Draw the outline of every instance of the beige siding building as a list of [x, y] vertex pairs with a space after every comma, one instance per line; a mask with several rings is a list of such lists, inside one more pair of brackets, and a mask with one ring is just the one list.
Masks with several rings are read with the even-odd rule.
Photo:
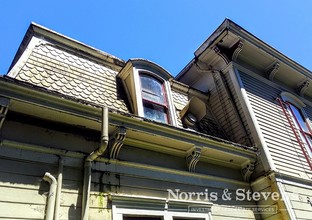
[[159, 65], [145, 59], [131, 59], [126, 62], [118, 58], [36, 24], [31, 24], [18, 50], [7, 75], [0, 77], [0, 219], [53, 219], [172, 220], [187, 219], [191, 220], [240, 219], [312, 219], [311, 162], [311, 138], [309, 117], [312, 117], [312, 89], [309, 85], [311, 73], [226, 18], [222, 25], [194, 52], [194, 57], [175, 78]]

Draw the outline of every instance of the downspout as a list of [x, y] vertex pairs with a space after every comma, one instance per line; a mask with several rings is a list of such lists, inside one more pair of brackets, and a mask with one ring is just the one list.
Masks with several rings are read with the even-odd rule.
[[49, 182], [50, 186], [49, 194], [48, 197], [48, 201], [46, 213], [45, 220], [53, 220], [54, 211], [55, 203], [56, 196], [55, 195], [56, 191], [57, 183], [56, 179], [48, 172], [47, 171], [42, 179], [48, 182]]
[[102, 116], [101, 137], [101, 143], [99, 148], [91, 153], [85, 160], [84, 167], [84, 175], [83, 188], [82, 207], [82, 211], [81, 220], [88, 220], [89, 214], [89, 200], [91, 185], [91, 171], [92, 161], [93, 161], [104, 153], [108, 145], [109, 138], [108, 135], [108, 108], [103, 106], [102, 111]]
[[58, 220], [59, 218], [60, 201], [61, 195], [63, 174], [63, 164], [64, 162], [62, 158], [60, 156], [59, 161], [59, 167], [57, 181], [58, 184], [57, 185], [56, 198], [54, 214], [54, 220]]

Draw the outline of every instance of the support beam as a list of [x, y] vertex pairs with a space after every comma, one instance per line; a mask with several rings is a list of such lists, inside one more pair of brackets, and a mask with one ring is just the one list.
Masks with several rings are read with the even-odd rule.
[[196, 165], [199, 160], [199, 159], [201, 152], [201, 148], [194, 146], [196, 147], [194, 147], [187, 151], [186, 160], [188, 171], [193, 172], [195, 172]]

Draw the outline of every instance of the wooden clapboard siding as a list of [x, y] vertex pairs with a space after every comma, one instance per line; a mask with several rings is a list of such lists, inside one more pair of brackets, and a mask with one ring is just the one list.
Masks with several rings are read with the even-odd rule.
[[[45, 172], [49, 172], [56, 177], [58, 168], [58, 158], [56, 155], [24, 150], [2, 146], [0, 150], [0, 219], [44, 219], [47, 200], [47, 196], [49, 191], [49, 184], [42, 179]], [[60, 219], [80, 219], [81, 206], [82, 168], [82, 163], [81, 159], [64, 157], [64, 163], [63, 180], [61, 196], [61, 200]]]
[[[224, 188], [228, 188], [233, 194], [237, 188], [248, 187], [248, 184], [243, 185], [231, 183], [222, 183], [196, 177], [190, 177], [186, 178], [180, 175], [155, 172], [143, 173], [139, 170], [125, 167], [118, 169], [116, 165], [109, 169], [117, 170], [113, 173], [112, 170], [102, 171], [97, 170], [97, 165], [102, 167], [111, 165], [102, 163], [95, 163], [92, 172], [92, 183], [90, 199], [90, 219], [111, 219], [111, 209], [108, 204], [107, 195], [103, 193], [122, 193], [134, 195], [141, 195], [167, 198], [168, 194], [167, 189], [173, 189], [178, 188], [186, 192], [189, 191], [201, 192], [207, 188], [211, 192], [217, 192], [219, 196], [219, 201], [214, 203], [213, 219], [255, 219], [252, 211], [248, 210], [240, 212], [236, 210], [244, 205], [254, 205], [254, 203], [246, 201], [240, 202], [234, 201], [223, 201], [221, 197]], [[41, 179], [46, 171], [51, 172], [55, 177], [57, 174], [59, 157], [56, 155], [8, 147], [4, 144], [0, 149], [0, 164], [3, 164], [0, 169], [0, 219], [44, 219], [49, 184]], [[83, 158], [71, 158], [63, 156], [64, 163], [60, 213], [59, 215], [60, 219], [79, 219], [81, 214], [81, 209], [83, 170]], [[129, 169], [133, 169], [131, 173]]]
[[230, 193], [235, 194], [235, 192], [238, 187], [243, 187], [233, 184], [224, 185], [211, 181], [197, 179], [197, 181], [189, 176], [189, 180], [184, 180], [177, 178], [175, 174], [169, 175], [160, 173], [161, 179], [156, 177], [146, 176], [139, 171], [135, 174], [130, 174], [126, 172], [122, 173], [118, 172], [110, 172], [108, 168], [108, 171], [95, 171], [92, 175], [92, 193], [98, 198], [93, 205], [100, 207], [102, 206], [101, 198], [102, 194], [98, 192], [123, 194], [132, 195], [142, 195], [154, 197], [168, 198], [168, 193], [167, 189], [180, 189], [181, 192], [202, 192], [206, 189], [210, 192], [214, 192], [218, 193], [218, 201], [214, 202], [212, 213], [213, 219], [255, 219], [254, 213], [250, 210], [243, 210], [239, 209], [247, 205], [255, 205], [255, 202], [243, 201], [235, 201], [234, 199], [229, 201], [222, 200], [223, 188], [228, 187]]
[[292, 205], [294, 212], [296, 216], [296, 219], [303, 220], [311, 219], [312, 213], [312, 207], [307, 201], [307, 197], [312, 198], [312, 189], [307, 188], [289, 184], [284, 183], [283, 186], [288, 197]]
[[[268, 207], [273, 209], [274, 211], [273, 212], [261, 213], [261, 219], [269, 220], [272, 219], [283, 219], [282, 217], [284, 214], [282, 209], [283, 209], [282, 201], [278, 200], [274, 200], [270, 197], [267, 199], [262, 198], [261, 200], [257, 202], [257, 204], [259, 208], [263, 207], [264, 208]], [[263, 178], [252, 184], [252, 188], [253, 192], [259, 192], [259, 193], [263, 192], [267, 192], [271, 193], [275, 191], [276, 185], [276, 181], [272, 179], [274, 178], [268, 177], [264, 178]]]
[[[280, 96], [280, 94], [283, 90], [278, 87], [274, 87], [257, 78], [242, 72], [239, 73], [241, 78], [254, 114], [255, 115], [259, 126], [275, 165], [281, 173], [290, 174], [296, 177], [307, 177], [307, 175], [312, 173], [297, 141], [279, 104], [275, 99]], [[311, 107], [307, 107], [307, 112], [309, 115], [311, 111]]]
[[242, 144], [246, 145], [250, 145], [247, 140], [248, 135], [244, 129], [243, 125], [246, 125], [246, 121], [242, 120], [238, 115], [243, 115], [241, 107], [239, 104], [237, 96], [231, 97], [230, 94], [233, 94], [234, 88], [233, 83], [229, 79], [229, 75], [227, 72], [224, 77], [219, 74], [221, 73], [214, 73], [214, 88], [211, 88], [210, 93], [209, 107], [211, 108], [212, 113], [226, 133], [229, 138], [233, 141]]

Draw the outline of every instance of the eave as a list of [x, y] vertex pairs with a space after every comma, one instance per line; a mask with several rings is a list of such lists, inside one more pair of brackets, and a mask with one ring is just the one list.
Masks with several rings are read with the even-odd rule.
[[[127, 128], [127, 136], [125, 144], [138, 146], [145, 149], [156, 151], [181, 157], [185, 157], [187, 151], [195, 146], [202, 148], [201, 158], [203, 162], [209, 162], [225, 166], [239, 168], [247, 163], [255, 162], [256, 158], [256, 149], [251, 148], [214, 137], [188, 130], [150, 121], [133, 115], [110, 110], [109, 115], [110, 132], [121, 126]], [[38, 117], [45, 117], [50, 120], [57, 121], [77, 126], [81, 126], [100, 131], [101, 110], [102, 106], [49, 91], [43, 88], [34, 86], [8, 77], [0, 77], [0, 95], [11, 100], [9, 111], [14, 111]]]
[[[221, 71], [226, 68], [229, 62], [233, 61], [252, 70], [256, 73], [270, 80], [287, 87], [298, 95], [307, 97], [308, 99], [312, 99], [312, 88], [311, 84], [312, 76], [312, 72], [302, 66], [244, 29], [229, 19], [225, 19], [224, 21], [216, 30], [194, 53], [195, 57], [190, 62], [177, 76], [176, 79], [186, 83], [189, 79], [186, 73], [191, 74], [193, 78], [196, 77], [200, 77], [200, 73], [196, 70], [195, 65], [201, 64], [205, 70], [214, 70]], [[225, 48], [226, 50], [230, 50], [239, 42], [241, 42], [241, 47], [238, 54], [228, 60], [224, 59], [226, 54], [224, 54], [217, 52], [216, 48]], [[191, 82], [189, 85], [192, 86]]]

